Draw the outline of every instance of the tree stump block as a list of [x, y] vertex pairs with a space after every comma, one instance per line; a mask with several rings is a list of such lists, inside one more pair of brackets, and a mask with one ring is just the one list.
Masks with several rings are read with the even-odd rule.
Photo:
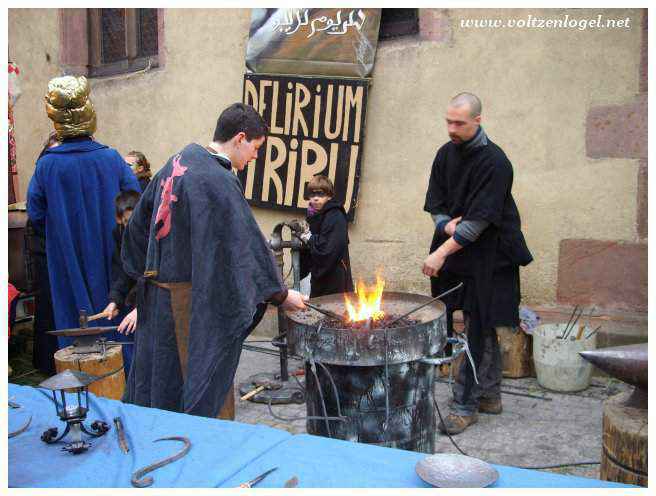
[[[100, 376], [115, 370], [123, 366], [122, 346], [114, 346], [108, 347], [104, 355], [100, 353], [78, 354], [73, 353], [74, 348], [71, 346], [58, 350], [54, 355], [56, 372], [60, 373], [66, 370], [70, 370], [81, 371], [91, 375]], [[102, 379], [89, 385], [89, 391], [97, 396], [118, 400], [122, 398], [125, 387], [125, 374], [123, 368], [116, 373]]]
[[502, 371], [503, 377], [514, 378], [521, 378], [531, 376], [531, 342], [530, 337], [519, 328], [503, 326], [496, 329], [502, 360]]
[[647, 448], [648, 444], [648, 410], [629, 407], [624, 404], [631, 394], [630, 391], [613, 396], [604, 402], [602, 451], [600, 473], [600, 479], [605, 480], [638, 485], [646, 487], [648, 480]]

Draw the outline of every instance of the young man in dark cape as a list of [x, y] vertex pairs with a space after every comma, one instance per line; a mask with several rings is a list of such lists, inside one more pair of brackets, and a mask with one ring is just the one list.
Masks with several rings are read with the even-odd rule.
[[243, 195], [241, 184], [231, 169], [243, 169], [249, 161], [256, 158], [258, 148], [265, 142], [266, 126], [255, 110], [242, 104], [233, 104], [220, 115], [212, 143], [207, 147], [192, 143], [172, 157], [151, 181], [134, 211], [124, 234], [122, 256], [125, 271], [138, 282], [137, 300], [138, 318], [133, 365], [128, 378], [125, 400], [130, 403], [215, 418], [225, 401], [236, 371], [243, 341], [263, 317], [267, 300], [290, 310], [303, 308], [303, 296], [284, 285], [267, 242], [260, 230]]
[[[111, 258], [113, 246], [112, 230], [115, 226], [114, 199], [119, 192], [129, 190], [140, 191], [136, 177], [117, 151], [92, 139], [96, 126], [96, 115], [89, 96], [90, 88], [85, 77], [64, 76], [50, 80], [45, 100], [48, 117], [53, 121], [59, 145], [45, 149], [37, 162], [35, 171], [28, 188], [27, 197], [28, 214], [36, 229], [45, 230], [48, 271], [56, 329], [79, 328], [79, 310], [85, 310], [89, 316], [101, 312], [107, 303], [111, 277]], [[70, 337], [59, 337], [59, 347], [68, 346], [74, 339]], [[99, 320], [89, 325], [110, 325], [106, 320]]]
[[451, 141], [440, 148], [433, 163], [424, 209], [433, 216], [436, 227], [428, 258], [424, 262], [423, 273], [431, 277], [431, 288], [433, 297], [463, 281], [463, 289], [444, 298], [447, 307], [448, 327], [452, 329], [452, 311], [463, 310], [467, 335], [476, 368], [478, 385], [475, 381], [471, 366], [466, 359], [457, 372], [452, 413], [438, 426], [442, 432], [458, 433], [477, 420], [477, 412], [501, 413], [500, 389], [502, 366], [495, 328], [503, 326], [518, 326], [520, 294], [519, 266], [524, 266], [533, 261], [522, 234], [519, 213], [511, 193], [513, 177], [512, 165], [502, 150], [488, 138], [480, 125], [481, 102], [474, 94], [462, 93], [452, 100], [447, 110], [447, 126]]

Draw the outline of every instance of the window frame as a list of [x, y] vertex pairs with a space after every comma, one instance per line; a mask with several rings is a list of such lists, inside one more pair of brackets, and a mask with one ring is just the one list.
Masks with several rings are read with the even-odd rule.
[[[138, 55], [139, 45], [139, 18], [136, 8], [125, 8], [126, 46], [127, 58], [119, 61], [108, 63], [102, 63], [102, 41], [101, 8], [88, 9], [88, 30], [89, 52], [88, 77], [103, 77], [130, 73], [159, 66], [159, 33], [158, 37], [158, 54], [141, 56]], [[160, 12], [158, 8], [158, 25]]]
[[[381, 8], [381, 25], [380, 23], [378, 42], [384, 42], [390, 40], [394, 40], [403, 37], [409, 37], [418, 36], [420, 33], [420, 13], [418, 8], [410, 9]], [[412, 10], [414, 15], [412, 19], [397, 20], [383, 24], [383, 17], [382, 15], [384, 10]]]

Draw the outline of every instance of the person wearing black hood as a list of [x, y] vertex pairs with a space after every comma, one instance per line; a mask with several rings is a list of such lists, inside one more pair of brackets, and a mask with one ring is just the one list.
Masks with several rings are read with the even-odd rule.
[[496, 329], [505, 326], [518, 326], [520, 294], [519, 266], [526, 266], [533, 260], [521, 230], [520, 216], [512, 195], [513, 167], [503, 150], [489, 139], [481, 126], [481, 101], [472, 93], [461, 93], [452, 99], [447, 109], [446, 120], [450, 141], [439, 149], [433, 163], [424, 208], [434, 218], [435, 230], [429, 255], [424, 262], [422, 272], [430, 278], [433, 297], [463, 281], [463, 289], [444, 298], [447, 309], [448, 328], [452, 328], [452, 314], [456, 309], [463, 312], [466, 332], [475, 365], [477, 382], [468, 360], [464, 360], [456, 374], [452, 412], [438, 426], [441, 431], [456, 435], [478, 420], [478, 412], [497, 414], [502, 412], [500, 393], [502, 367]]
[[309, 202], [308, 215], [306, 219], [308, 225], [305, 231], [299, 235], [306, 249], [301, 251], [301, 279], [311, 273], [311, 298], [326, 295], [339, 293], [352, 292], [354, 288], [351, 273], [350, 260], [348, 248], [348, 223], [346, 213], [342, 205], [334, 199], [334, 187], [330, 179], [322, 175], [316, 175], [308, 182]]

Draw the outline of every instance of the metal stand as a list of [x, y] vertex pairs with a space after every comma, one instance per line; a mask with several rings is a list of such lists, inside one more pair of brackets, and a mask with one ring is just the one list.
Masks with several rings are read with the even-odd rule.
[[[280, 373], [261, 373], [251, 376], [244, 382], [239, 385], [240, 395], [245, 395], [258, 388], [264, 386], [263, 390], [248, 399], [256, 403], [285, 404], [294, 403], [301, 404], [305, 402], [304, 395], [297, 383], [289, 381], [288, 362], [288, 346], [286, 338], [287, 328], [287, 319], [283, 310], [278, 307], [278, 335], [271, 340], [271, 344], [279, 349], [280, 363]], [[293, 236], [288, 240], [282, 240], [282, 230], [286, 226], [292, 229], [288, 223], [283, 222], [276, 225], [269, 242], [282, 278], [284, 278], [284, 270], [283, 249], [290, 249], [292, 258], [293, 289], [300, 290], [300, 251], [302, 243], [299, 239]]]

